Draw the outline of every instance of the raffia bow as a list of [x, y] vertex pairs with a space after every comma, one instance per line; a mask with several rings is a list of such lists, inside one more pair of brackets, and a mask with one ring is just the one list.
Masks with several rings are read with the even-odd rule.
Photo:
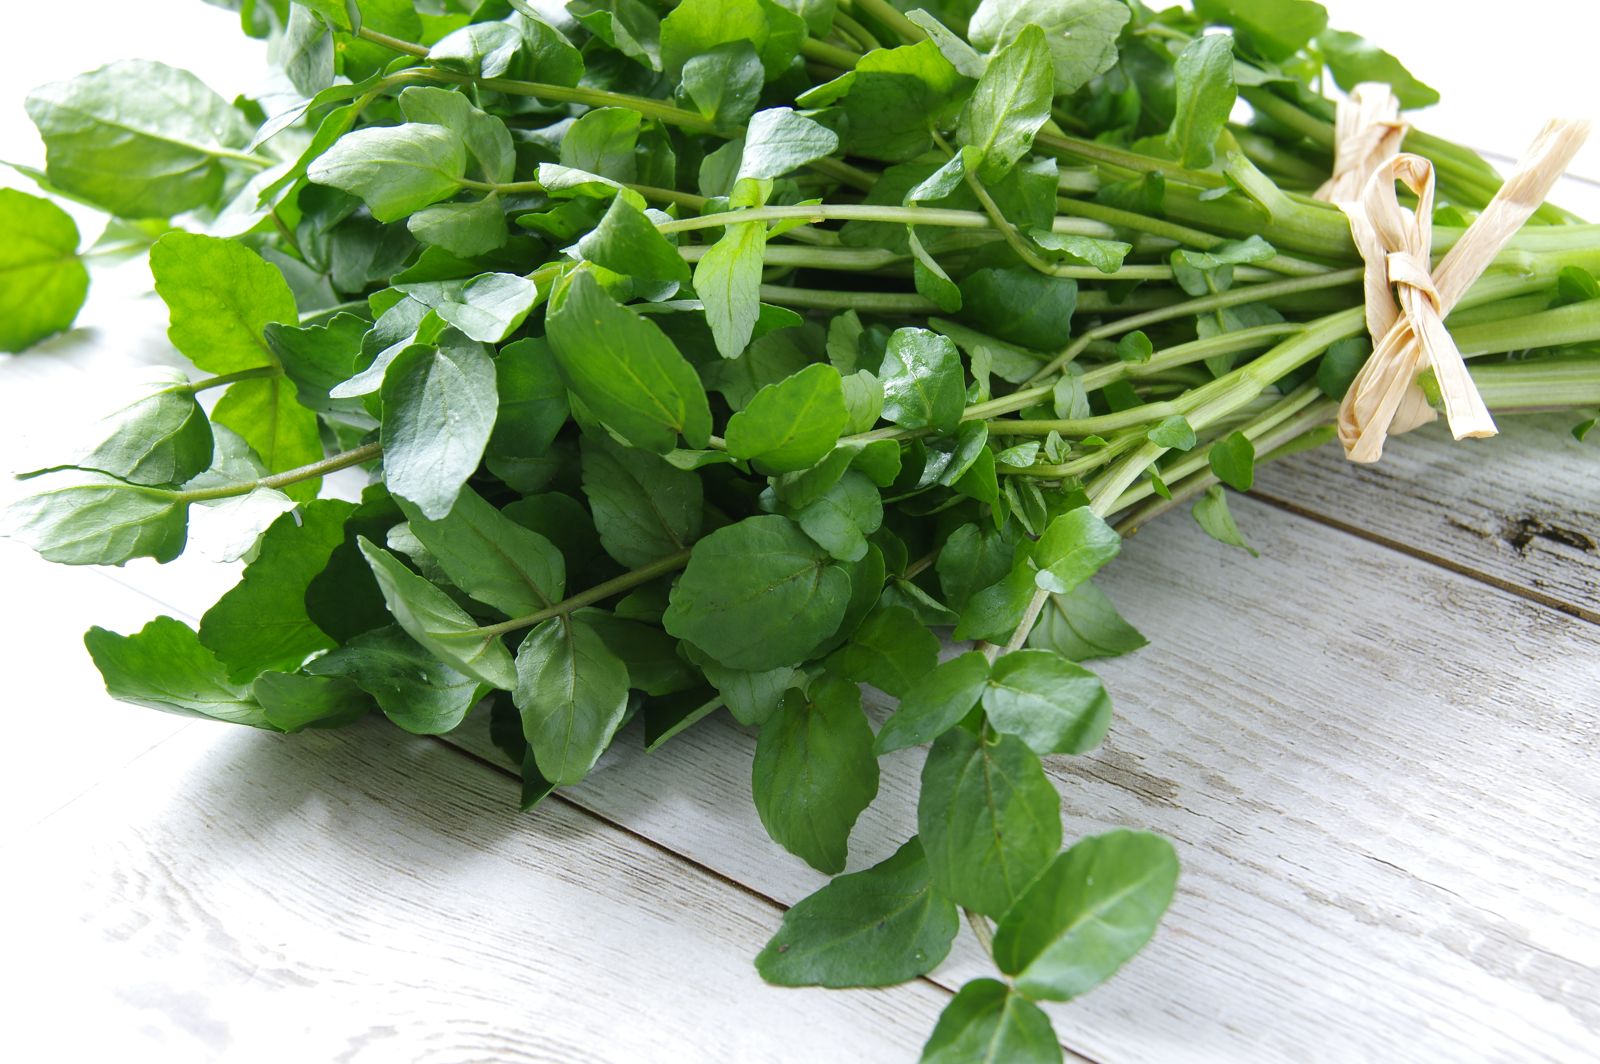
[[[1426, 368], [1434, 372], [1454, 438], [1493, 436], [1498, 431], [1444, 323], [1445, 317], [1546, 197], [1588, 135], [1587, 121], [1560, 120], [1549, 122], [1499, 191], [1434, 269], [1430, 270], [1435, 179], [1433, 164], [1418, 155], [1397, 152], [1407, 127], [1398, 120], [1399, 105], [1386, 85], [1363, 84], [1339, 107], [1335, 175], [1318, 194], [1334, 200], [1349, 220], [1353, 240], [1366, 265], [1364, 279], [1366, 318], [1375, 349], [1340, 404], [1337, 431], [1349, 461], [1376, 462], [1388, 435], [1408, 431], [1437, 417], [1417, 379]], [[1418, 199], [1415, 212], [1400, 206], [1395, 183], [1404, 184]], [[1342, 194], [1359, 185], [1360, 196], [1346, 200]]]

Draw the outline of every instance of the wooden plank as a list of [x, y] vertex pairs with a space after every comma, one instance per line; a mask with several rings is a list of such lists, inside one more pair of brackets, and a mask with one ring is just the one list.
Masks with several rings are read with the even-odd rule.
[[1545, 415], [1501, 419], [1501, 436], [1486, 440], [1453, 441], [1444, 426], [1435, 424], [1390, 442], [1382, 462], [1365, 466], [1347, 462], [1335, 445], [1307, 452], [1262, 467], [1254, 492], [1261, 497], [1338, 527], [1359, 530], [1370, 538], [1465, 571], [1600, 624], [1600, 496], [1593, 487], [1600, 470], [1600, 448], [1575, 440], [1568, 430], [1577, 417]]
[[83, 1059], [393, 1061], [888, 1060], [912, 1060], [948, 996], [924, 982], [873, 992], [786, 991], [762, 985], [749, 962], [779, 920], [772, 905], [556, 800], [531, 817], [515, 813], [502, 778], [455, 752], [374, 722], [348, 730], [285, 738], [199, 724], [5, 848], [14, 886], [6, 958], [22, 979], [13, 988], [7, 1042], [52, 1057], [65, 1037]]
[[[1155, 524], [1131, 541], [1105, 585], [1155, 645], [1138, 655], [1100, 666], [1119, 705], [1110, 742], [1090, 758], [1050, 760], [1065, 800], [1068, 838], [1121, 825], [1157, 829], [1177, 841], [1185, 870], [1180, 896], [1154, 945], [1106, 987], [1054, 1013], [1068, 1045], [1097, 1061], [1234, 1060], [1243, 1054], [1285, 1059], [1576, 1059], [1600, 1053], [1600, 910], [1592, 890], [1600, 862], [1587, 842], [1600, 833], [1600, 788], [1591, 769], [1600, 741], [1592, 694], [1600, 680], [1600, 632], [1567, 616], [1244, 499], [1237, 516], [1264, 558], [1219, 546], [1177, 516]], [[786, 904], [811, 892], [822, 878], [767, 841], [749, 801], [750, 735], [716, 718], [647, 756], [628, 732], [587, 781], [565, 793], [587, 808]], [[913, 831], [918, 751], [884, 758], [882, 789], [852, 837], [852, 869], [880, 859]], [[967, 933], [934, 979], [950, 987], [986, 970]], [[485, 751], [478, 726], [451, 737]]]

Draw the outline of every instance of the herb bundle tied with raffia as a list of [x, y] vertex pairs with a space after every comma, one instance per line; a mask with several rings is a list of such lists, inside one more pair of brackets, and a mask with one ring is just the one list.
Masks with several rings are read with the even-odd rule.
[[[1113, 723], [1109, 695], [1082, 662], [1144, 645], [1091, 580], [1133, 527], [1183, 502], [1210, 535], [1243, 548], [1224, 489], [1248, 490], [1258, 462], [1339, 438], [1358, 461], [1442, 408], [1462, 436], [1492, 432], [1492, 414], [1566, 410], [1581, 437], [1600, 395], [1600, 230], [1541, 200], [1582, 133], [1560, 126], [1507, 184], [1476, 154], [1399, 122], [1437, 97], [1395, 59], [1302, 0], [1197, 0], [1195, 13], [1121, 0], [987, 0], [902, 11], [885, 0], [571, 0], [266, 0], [238, 3], [245, 32], [272, 40], [278, 79], [269, 95], [228, 102], [181, 69], [126, 61], [35, 91], [26, 103], [47, 147], [41, 190], [105, 210], [117, 242], [144, 241], [173, 344], [195, 369], [156, 371], [73, 453], [35, 474], [7, 517], [9, 533], [68, 565], [175, 559], [194, 536], [247, 561], [241, 580], [192, 627], [166, 616], [127, 636], [96, 628], [85, 639], [112, 696], [144, 706], [284, 732], [349, 724], [376, 712], [420, 735], [483, 724], [522, 773], [524, 806], [585, 777], [634, 716], [651, 750], [715, 713], [756, 730], [753, 797], [772, 840], [824, 873], [844, 872], [852, 826], [877, 794], [879, 756], [927, 743], [914, 834], [885, 862], [839, 877], [789, 911], [756, 966], [772, 983], [840, 987], [888, 985], [930, 972], [946, 957], [963, 913], [998, 971], [960, 989], [926, 1043], [925, 1061], [1060, 1061], [1061, 1047], [1039, 1002], [1071, 1000], [1109, 977], [1148, 941], [1174, 893], [1179, 862], [1165, 839], [1126, 829], [1063, 843], [1059, 797], [1040, 759], [1091, 751]], [[75, 222], [48, 198], [0, 190], [0, 347], [17, 351], [72, 324], [89, 284]], [[875, 729], [863, 684], [899, 701]], [[1321, 91], [1326, 78], [1356, 94], [1340, 111]]]

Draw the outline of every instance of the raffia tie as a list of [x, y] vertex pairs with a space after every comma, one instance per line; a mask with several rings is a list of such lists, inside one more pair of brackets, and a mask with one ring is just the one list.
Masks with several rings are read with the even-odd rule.
[[[1338, 109], [1335, 175], [1317, 194], [1335, 202], [1348, 217], [1354, 242], [1364, 261], [1365, 316], [1375, 349], [1343, 399], [1338, 414], [1338, 435], [1349, 461], [1377, 462], [1387, 435], [1405, 432], [1437, 418], [1417, 380], [1423, 370], [1433, 370], [1454, 438], [1489, 437], [1498, 431], [1443, 320], [1542, 202], [1588, 136], [1589, 122], [1563, 119], [1548, 123], [1495, 196], [1439, 263], [1430, 271], [1435, 178], [1433, 165], [1421, 156], [1397, 151], [1407, 128], [1398, 118], [1399, 105], [1386, 85], [1361, 84]], [[1400, 206], [1395, 183], [1400, 182], [1418, 198], [1415, 212]]]

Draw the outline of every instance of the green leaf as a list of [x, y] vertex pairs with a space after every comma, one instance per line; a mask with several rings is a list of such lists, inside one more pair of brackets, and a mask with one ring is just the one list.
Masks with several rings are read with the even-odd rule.
[[944, 960], [960, 924], [956, 907], [933, 890], [921, 844], [914, 836], [889, 858], [865, 870], [841, 876], [787, 910], [778, 931], [755, 959], [757, 970], [767, 982], [785, 986], [822, 986], [834, 988], [893, 985], [926, 973]]
[[521, 525], [495, 508], [469, 487], [464, 487], [447, 516], [433, 521], [405, 499], [398, 500], [414, 536], [420, 541], [453, 584], [467, 595], [513, 618], [533, 613], [561, 600], [565, 589], [565, 562], [559, 550], [544, 536]]
[[909, 610], [898, 606], [879, 606], [864, 620], [842, 652], [841, 669], [850, 679], [870, 684], [891, 695], [901, 697], [935, 670], [938, 664], [939, 641], [936, 636], [919, 622]]
[[574, 276], [556, 310], [547, 317], [547, 335], [568, 386], [594, 415], [634, 445], [662, 454], [675, 448], [680, 432], [691, 448], [704, 448], [712, 429], [709, 405], [698, 374], [656, 324], [614, 301], [590, 274], [582, 270]]
[[1189, 451], [1198, 443], [1194, 429], [1182, 415], [1173, 415], [1163, 419], [1146, 432], [1146, 438], [1151, 442], [1160, 446], [1182, 451]]
[[522, 715], [524, 732], [541, 775], [555, 786], [567, 785], [581, 781], [605, 750], [626, 714], [629, 687], [628, 670], [600, 636], [579, 616], [564, 616], [544, 622], [530, 632], [516, 653], [517, 682], [512, 696]]
[[613, 559], [628, 567], [643, 566], [679, 551], [698, 538], [703, 518], [703, 491], [698, 474], [679, 469], [657, 455], [618, 445], [604, 435], [585, 434], [581, 440], [583, 490], [589, 502], [602, 547]]
[[1052, 60], [1043, 31], [1036, 25], [1028, 25], [996, 54], [988, 65], [961, 114], [955, 135], [958, 141], [982, 153], [977, 177], [986, 183], [1000, 181], [1015, 164], [1031, 151], [1034, 135], [1049, 117], [1054, 92]]
[[149, 556], [166, 563], [182, 552], [187, 536], [187, 506], [170, 490], [131, 484], [103, 473], [81, 470], [65, 470], [44, 475], [35, 481], [35, 493], [12, 502], [5, 514], [3, 534], [34, 548], [44, 559], [65, 564], [120, 565], [134, 558]]
[[978, 329], [1006, 341], [1034, 350], [1051, 351], [1066, 346], [1071, 336], [1071, 326], [1077, 300], [1077, 283], [1071, 279], [1045, 276], [1030, 268], [986, 267], [970, 274], [960, 283], [963, 305], [961, 317]]
[[1208, 452], [1208, 462], [1213, 473], [1226, 484], [1240, 491], [1248, 491], [1252, 487], [1254, 474], [1255, 449], [1249, 438], [1240, 431], [1235, 431], [1213, 443]]
[[209, 420], [196, 401], [186, 374], [159, 366], [143, 369], [134, 398], [101, 419], [98, 430], [101, 441], [81, 454], [73, 463], [79, 467], [101, 471], [134, 483], [149, 485], [176, 485], [192, 479], [211, 465], [214, 440]]
[[685, 62], [682, 73], [682, 87], [695, 109], [704, 117], [723, 127], [733, 128], [745, 123], [758, 103], [765, 80], [765, 72], [753, 45], [747, 41], [732, 41], [692, 57]]
[[1372, 351], [1370, 342], [1363, 338], [1348, 338], [1332, 343], [1318, 364], [1316, 379], [1318, 387], [1328, 398], [1342, 401]]
[[683, 644], [686, 653], [704, 672], [707, 680], [717, 690], [735, 719], [747, 726], [759, 726], [777, 710], [785, 693], [796, 683], [797, 673], [793, 667], [785, 666], [769, 670], [749, 671], [727, 668], [688, 644]]
[[1057, 233], [1042, 229], [1031, 229], [1028, 235], [1036, 245], [1047, 252], [1056, 253], [1056, 257], [1063, 257], [1092, 266], [1104, 273], [1114, 273], [1121, 268], [1126, 257], [1132, 250], [1132, 245], [1119, 241], [1068, 233]]
[[411, 122], [396, 126], [368, 127], [347, 133], [308, 167], [307, 176], [314, 183], [338, 188], [363, 200], [379, 222], [393, 222], [458, 192], [467, 169], [467, 148], [460, 135], [452, 129], [429, 123]]
[[662, 66], [673, 76], [680, 74], [688, 60], [719, 45], [739, 41], [749, 41], [760, 57], [768, 80], [775, 78], [786, 69], [795, 57], [806, 34], [805, 22], [799, 17], [771, 0], [684, 0], [663, 19], [660, 26], [660, 47]]
[[496, 368], [483, 347], [471, 341], [451, 342], [442, 336], [439, 347], [414, 345], [403, 350], [391, 363], [383, 380], [381, 394], [384, 417], [381, 431], [384, 477], [391, 492], [412, 502], [427, 518], [440, 519], [449, 513], [467, 479], [477, 470], [497, 415]]
[[463, 282], [430, 282], [396, 285], [396, 289], [409, 295], [437, 313], [439, 317], [473, 340], [491, 344], [500, 343], [519, 327], [542, 296], [533, 280], [519, 275], [502, 273], [484, 273]]
[[866, 537], [877, 531], [882, 523], [884, 513], [882, 499], [874, 483], [864, 473], [849, 470], [823, 495], [792, 515], [805, 533], [841, 562], [858, 562], [867, 554], [869, 546]]
[[579, 241], [577, 247], [583, 258], [615, 272], [650, 281], [688, 283], [691, 271], [676, 248], [626, 196], [615, 196], [600, 223]]
[[988, 684], [990, 671], [988, 661], [980, 651], [970, 651], [941, 664], [917, 678], [902, 695], [896, 712], [886, 721], [876, 737], [874, 748], [879, 755], [938, 739], [965, 718], [979, 702]]
[[1232, 38], [1223, 33], [1197, 37], [1186, 46], [1175, 63], [1176, 113], [1166, 141], [1168, 149], [1186, 167], [1198, 169], [1210, 166], [1215, 157], [1215, 144], [1228, 119], [1237, 97], [1233, 71]]
[[436, 87], [412, 86], [404, 90], [399, 97], [400, 110], [410, 122], [441, 127], [457, 134], [466, 150], [469, 164], [467, 175], [492, 183], [503, 183], [513, 180], [516, 162], [515, 148], [504, 121], [473, 106], [463, 93]]
[[[261, 459], [266, 471], [274, 473], [294, 469], [322, 460], [324, 453], [316, 414], [298, 402], [294, 385], [285, 376], [236, 381], [228, 387], [213, 409], [211, 420], [236, 432]], [[312, 479], [285, 485], [284, 492], [299, 501], [315, 498], [321, 479]]]
[[1103, 983], [1148, 942], [1173, 897], [1180, 868], [1172, 845], [1160, 836], [1142, 832], [1119, 830], [1082, 839], [1055, 859], [999, 922], [994, 936], [993, 955], [1002, 972], [1016, 977], [1017, 991], [1034, 999], [1067, 1001]]
[[476, 623], [439, 588], [410, 570], [391, 554], [362, 537], [357, 541], [371, 568], [391, 614], [412, 638], [450, 667], [499, 689], [510, 690], [516, 686], [516, 674], [511, 655], [498, 639], [485, 637], [478, 633]]
[[659, 72], [662, 68], [660, 52], [660, 23], [651, 8], [639, 0], [572, 0], [566, 10], [600, 39], [652, 71]]
[[544, 338], [525, 338], [502, 347], [495, 359], [498, 410], [488, 446], [491, 453], [510, 457], [533, 458], [546, 453], [569, 417], [567, 391], [548, 343]]
[[1327, 27], [1327, 10], [1311, 0], [1194, 0], [1195, 13], [1208, 21], [1231, 26], [1260, 56], [1275, 62], [1284, 60], [1306, 46]]
[[342, 408], [345, 404], [336, 403], [329, 395], [330, 390], [354, 375], [357, 360], [362, 352], [362, 341], [372, 323], [353, 314], [342, 312], [333, 316], [326, 324], [303, 327], [274, 323], [265, 326], [264, 337], [269, 348], [295, 386], [295, 398], [310, 409], [325, 412]]
[[521, 49], [523, 37], [515, 25], [505, 22], [483, 22], [468, 25], [445, 35], [429, 49], [427, 59], [434, 65], [476, 77], [495, 78], [506, 76]]
[[140, 632], [125, 636], [94, 626], [85, 636], [85, 645], [105, 681], [108, 693], [119, 700], [166, 712], [264, 728], [272, 727], [260, 705], [254, 701], [246, 688], [230, 683], [220, 662], [199, 641], [194, 631], [182, 622], [163, 616], [150, 621]]
[[169, 337], [175, 347], [200, 369], [216, 375], [278, 364], [277, 357], [262, 336], [268, 323], [298, 324], [299, 316], [294, 297], [280, 270], [237, 241], [174, 231], [163, 236], [150, 250], [150, 266], [157, 292], [170, 309]]
[[696, 688], [692, 693], [699, 697], [708, 696], [703, 679], [678, 653], [679, 642], [654, 625], [624, 618], [596, 609], [584, 609], [575, 614], [598, 633], [612, 653], [624, 663], [629, 687], [652, 696], [670, 696]]
[[1205, 532], [1219, 542], [1246, 550], [1254, 557], [1260, 554], [1246, 543], [1229, 510], [1224, 489], [1219, 485], [1214, 485], [1207, 490], [1205, 495], [1196, 500], [1192, 508], [1192, 513], [1196, 521]]
[[750, 222], [727, 226], [722, 237], [704, 254], [693, 270], [694, 291], [701, 297], [717, 348], [724, 358], [738, 358], [750, 342], [760, 313], [760, 288], [767, 231], [763, 223]]
[[61, 191], [84, 198], [114, 215], [131, 218], [166, 217], [217, 203], [227, 174], [223, 158], [238, 153], [252, 134], [241, 113], [189, 72], [141, 59], [114, 63], [68, 81], [41, 86], [28, 95], [25, 108], [45, 141], [48, 181]]
[[872, 732], [861, 706], [859, 689], [854, 683], [826, 676], [813, 684], [809, 697], [794, 689], [786, 696], [780, 710], [760, 727], [752, 770], [753, 798], [762, 822], [773, 839], [820, 871], [832, 874], [844, 870], [848, 839], [856, 819], [878, 793], [879, 771], [872, 749]]
[[874, 49], [860, 59], [853, 70], [800, 96], [798, 100], [805, 107], [821, 107], [838, 102], [846, 117], [844, 146], [850, 154], [897, 163], [914, 158], [933, 147], [930, 126], [942, 126], [957, 112], [972, 82], [958, 73], [932, 40], [902, 47]]
[[418, 210], [407, 218], [407, 230], [420, 242], [438, 247], [456, 256], [468, 258], [487, 254], [505, 245], [508, 235], [504, 208], [497, 194], [492, 193], [482, 200], [460, 203], [441, 203]]
[[244, 682], [266, 670], [296, 670], [311, 654], [332, 648], [336, 643], [307, 616], [306, 593], [313, 579], [325, 568], [333, 551], [344, 541], [344, 524], [356, 507], [340, 500], [315, 500], [300, 508], [299, 513], [279, 516], [267, 530], [240, 581], [207, 611], [201, 621], [198, 636], [200, 643], [216, 655], [234, 682]]
[[1039, 588], [1059, 594], [1067, 593], [1094, 575], [1120, 551], [1122, 537], [1087, 506], [1080, 506], [1054, 519], [1034, 546], [1033, 557], [1038, 569], [1033, 581]]
[[1143, 331], [1134, 331], [1121, 338], [1117, 343], [1116, 352], [1120, 361], [1136, 364], [1148, 363], [1154, 352], [1153, 343]]
[[315, 675], [348, 678], [375, 700], [385, 715], [396, 725], [415, 734], [443, 734], [456, 728], [479, 698], [482, 684], [442, 663], [399, 628], [392, 625], [357, 634], [340, 647], [308, 663], [306, 671]]
[[749, 119], [737, 179], [769, 179], [781, 177], [837, 150], [839, 146], [838, 137], [832, 130], [786, 107], [779, 107], [759, 111]]
[[920, 1064], [971, 1064], [976, 1061], [1012, 1064], [1059, 1064], [1064, 1055], [1048, 1017], [1040, 1008], [999, 981], [987, 978], [970, 980], [945, 1007], [923, 1051]]
[[0, 351], [18, 352], [47, 337], [70, 327], [84, 303], [89, 283], [88, 273], [78, 254], [79, 232], [70, 215], [49, 201], [14, 189], [0, 189], [0, 230], [7, 234], [0, 246]]
[[961, 727], [945, 732], [933, 745], [922, 772], [918, 814], [919, 833], [929, 860], [936, 888], [960, 905], [997, 917], [1006, 911], [1057, 850], [1061, 842], [1060, 799], [1037, 757], [1020, 738], [1005, 734], [983, 740]]
[[702, 688], [682, 692], [663, 698], [657, 698], [646, 701], [641, 710], [645, 726], [645, 748], [647, 752], [653, 752], [723, 706], [722, 698]]
[[745, 408], [730, 419], [726, 433], [727, 450], [736, 457], [752, 460], [760, 471], [775, 474], [807, 469], [831, 452], [847, 425], [849, 415], [844, 403], [840, 374], [828, 364], [813, 364], [777, 383], [762, 388]]
[[262, 708], [264, 718], [272, 728], [289, 734], [310, 727], [335, 727], [355, 723], [372, 709], [373, 700], [352, 681], [342, 677], [309, 675], [303, 673], [267, 672], [255, 678], [250, 687], [250, 695]]
[[774, 515], [750, 517], [709, 534], [695, 545], [689, 564], [674, 587], [662, 624], [670, 634], [693, 643], [724, 665], [749, 671], [761, 671], [796, 664], [838, 629], [850, 597], [850, 578], [788, 518]]
[[883, 361], [878, 373], [884, 392], [883, 418], [907, 429], [931, 428], [938, 432], [953, 432], [958, 425], [965, 407], [965, 390], [961, 360], [954, 342], [945, 336], [921, 328], [900, 328], [890, 336]]
[[992, 667], [989, 683], [981, 697], [986, 717], [995, 730], [1020, 737], [1036, 753], [1082, 754], [1094, 748], [1103, 740], [1111, 722], [1111, 704], [1099, 677], [1047, 650], [1018, 650], [1001, 656]]
[[1020, 37], [1030, 25], [1043, 29], [1053, 62], [1056, 95], [1072, 94], [1116, 63], [1118, 38], [1131, 15], [1127, 5], [1117, 0], [981, 0], [973, 14], [967, 34], [973, 46], [992, 51]]
[[1102, 591], [1090, 581], [1084, 581], [1068, 594], [1053, 596], [1030, 637], [1027, 645], [1055, 651], [1073, 662], [1120, 656], [1139, 649], [1148, 644], [1148, 640], [1123, 618]]
[[1337, 85], [1347, 93], [1363, 82], [1381, 82], [1390, 85], [1405, 110], [1431, 106], [1439, 101], [1439, 92], [1417, 79], [1396, 57], [1357, 34], [1328, 29], [1317, 37], [1316, 46], [1331, 72]]

